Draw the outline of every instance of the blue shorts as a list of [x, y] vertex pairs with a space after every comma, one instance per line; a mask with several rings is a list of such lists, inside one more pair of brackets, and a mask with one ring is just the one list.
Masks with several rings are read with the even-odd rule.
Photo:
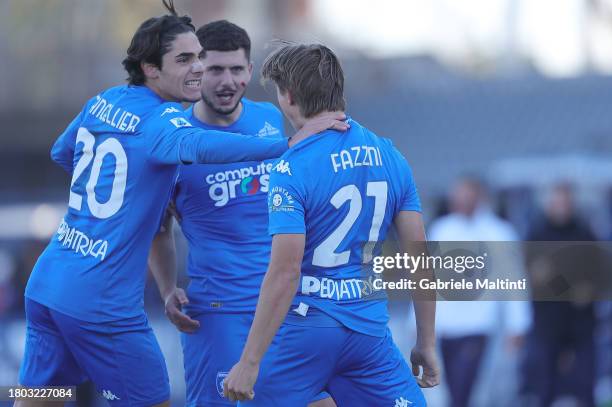
[[426, 405], [423, 394], [401, 353], [394, 343], [388, 329], [385, 337], [375, 337], [356, 332], [339, 325], [335, 326], [317, 327], [290, 324], [289, 319], [281, 327], [277, 342], [272, 344], [262, 362], [257, 382], [254, 389], [256, 395], [252, 401], [238, 404], [245, 407], [306, 406], [308, 401], [322, 389], [326, 389], [339, 407], [403, 406], [418, 407]]
[[98, 392], [113, 406], [151, 406], [168, 400], [170, 395], [169, 381], [164, 358], [146, 316], [104, 324], [81, 321], [53, 310], [27, 298], [25, 303], [27, 326], [25, 352], [19, 375], [19, 382], [25, 386], [74, 386], [90, 379], [94, 383]]
[[[254, 313], [204, 313], [196, 314], [188, 312], [191, 318], [198, 320], [201, 328], [193, 334], [181, 334], [181, 339], [184, 355], [185, 380], [187, 393], [186, 398], [186, 406], [190, 407], [209, 406], [236, 406], [236, 404], [223, 397], [223, 381], [232, 367], [239, 360], [254, 317]], [[310, 403], [330, 396], [326, 392], [318, 392], [309, 399]]]

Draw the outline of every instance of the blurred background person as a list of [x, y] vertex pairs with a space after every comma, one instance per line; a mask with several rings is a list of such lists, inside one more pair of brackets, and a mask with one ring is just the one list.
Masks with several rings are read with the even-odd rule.
[[[590, 407], [595, 405], [594, 390], [596, 374], [594, 337], [596, 326], [595, 304], [590, 301], [534, 301], [531, 303], [534, 323], [529, 332], [526, 358], [523, 367], [524, 371], [521, 392], [532, 396], [535, 405], [545, 407], [552, 405], [554, 401], [562, 397], [571, 398], [573, 405]], [[583, 241], [596, 241], [595, 235], [586, 222], [580, 218], [575, 204], [572, 186], [566, 182], [560, 182], [552, 187], [546, 199], [542, 218], [535, 222], [527, 237], [527, 241], [562, 241], [566, 242]], [[556, 274], [559, 270], [546, 271], [541, 267], [533, 266], [529, 268], [532, 281], [549, 280], [550, 284], [562, 274]], [[528, 259], [530, 264], [536, 264], [537, 259], [531, 257], [543, 255], [535, 254]], [[553, 267], [562, 265], [551, 260]], [[586, 268], [586, 259], [581, 259]], [[580, 268], [577, 273], [585, 273]]]
[[[512, 344], [519, 344], [529, 324], [526, 302], [516, 302], [480, 301], [476, 298], [469, 301], [438, 301], [436, 328], [443, 360], [445, 382], [448, 387], [450, 397], [449, 406], [458, 407], [469, 406], [473, 387], [478, 377], [486, 347], [498, 325], [500, 314], [505, 329], [504, 333]], [[432, 241], [478, 241], [505, 242], [518, 240], [518, 236], [511, 224], [496, 216], [490, 208], [485, 187], [478, 178], [467, 176], [456, 181], [450, 192], [449, 203], [450, 213], [432, 222], [427, 238]]]

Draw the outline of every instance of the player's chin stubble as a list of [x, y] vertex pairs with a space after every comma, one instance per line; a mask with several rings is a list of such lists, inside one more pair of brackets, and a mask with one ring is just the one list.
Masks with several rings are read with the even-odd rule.
[[227, 115], [231, 114], [236, 110], [239, 105], [243, 95], [242, 95], [238, 98], [236, 103], [233, 107], [225, 109], [220, 108], [214, 105], [215, 104], [206, 97], [207, 96], [202, 95], [202, 101], [212, 110], [216, 113], [220, 115]]

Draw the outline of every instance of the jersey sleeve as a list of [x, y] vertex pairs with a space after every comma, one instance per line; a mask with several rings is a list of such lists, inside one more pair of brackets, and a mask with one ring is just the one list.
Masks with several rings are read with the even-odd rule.
[[51, 156], [52, 160], [62, 167], [65, 170], [72, 175], [74, 164], [74, 153], [77, 133], [83, 119], [85, 109], [83, 109], [68, 126], [55, 142], [51, 149]]
[[396, 150], [400, 157], [402, 177], [402, 189], [403, 193], [400, 204], [400, 211], [413, 211], [420, 212], [422, 211], [420, 199], [411, 168], [405, 158]]
[[270, 176], [270, 182], [268, 196], [269, 232], [270, 235], [281, 234], [305, 234], [305, 213], [304, 209], [305, 199], [305, 190], [302, 182], [298, 177], [287, 173], [282, 173], [277, 169], [279, 165], [283, 165], [282, 159], [276, 166]]
[[287, 139], [270, 139], [202, 129], [191, 124], [178, 103], [165, 103], [148, 117], [142, 130], [147, 137], [153, 137], [149, 149], [149, 155], [155, 161], [163, 164], [198, 163], [229, 163], [245, 161], [256, 161], [279, 157], [288, 149]]

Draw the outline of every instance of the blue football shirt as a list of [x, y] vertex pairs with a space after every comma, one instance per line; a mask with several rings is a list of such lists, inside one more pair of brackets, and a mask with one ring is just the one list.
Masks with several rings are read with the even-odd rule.
[[91, 99], [55, 143], [51, 153], [53, 159], [72, 174], [68, 209], [51, 241], [39, 258], [29, 279], [25, 295], [29, 298], [78, 319], [94, 322], [112, 321], [142, 315], [147, 255], [169, 197], [179, 162], [229, 162], [265, 159], [279, 156], [287, 147], [283, 140], [269, 140], [255, 136], [226, 135], [219, 138], [216, 131], [205, 131], [191, 125], [180, 104], [165, 102], [147, 87], [126, 85], [109, 89]]
[[[187, 272], [191, 280], [188, 289], [189, 309], [199, 312], [213, 311], [218, 312], [254, 312], [256, 305], [260, 286], [269, 262], [271, 239], [267, 232], [268, 225], [267, 198], [270, 172], [275, 160], [267, 160], [236, 163], [185, 165], [180, 166], [173, 197], [181, 219], [181, 228], [189, 244]], [[193, 107], [186, 112], [190, 122], [199, 127], [206, 129], [247, 134], [256, 134], [264, 138], [280, 139], [284, 137], [282, 114], [274, 105], [266, 102], [254, 102], [243, 97], [241, 115], [232, 125], [221, 127], [200, 122], [193, 114]], [[223, 137], [220, 132], [216, 137]]]
[[[271, 173], [268, 198], [270, 234], [305, 234], [305, 251], [301, 270], [302, 276], [292, 308], [307, 316], [309, 307], [313, 307], [352, 330], [374, 336], [384, 336], [388, 319], [385, 292], [373, 289], [371, 258], [380, 254], [382, 243], [393, 219], [399, 211], [421, 211], [420, 203], [410, 168], [404, 157], [393, 146], [390, 140], [379, 137], [350, 118], [351, 127], [346, 134], [328, 130], [302, 142], [282, 155]], [[292, 324], [300, 320], [292, 317]]]

